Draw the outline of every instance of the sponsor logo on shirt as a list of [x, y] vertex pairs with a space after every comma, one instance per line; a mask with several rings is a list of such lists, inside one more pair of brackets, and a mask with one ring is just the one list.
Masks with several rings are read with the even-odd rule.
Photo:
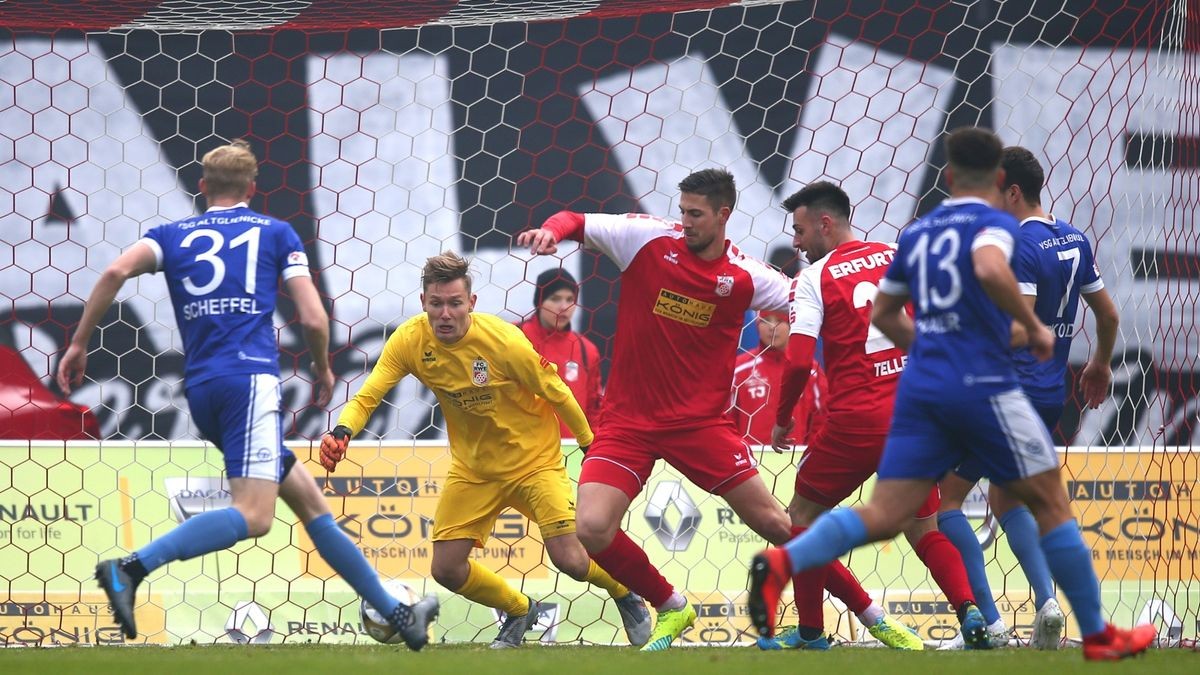
[[478, 386], [483, 386], [487, 384], [490, 378], [489, 369], [489, 364], [482, 357], [478, 357], [473, 361], [472, 372], [472, 382]]
[[446, 391], [445, 393], [452, 405], [456, 408], [465, 412], [479, 409], [483, 411], [492, 409], [495, 404], [495, 396], [489, 389], [474, 388], [461, 391]]
[[432, 363], [436, 362], [436, 358], [434, 355], [432, 350], [423, 350], [422, 363]]
[[663, 289], [661, 289], [652, 313], [696, 327], [707, 327], [711, 321], [715, 308], [714, 304], [705, 302]]
[[715, 291], [718, 296], [723, 297], [727, 297], [732, 293], [734, 281], [734, 277], [730, 276], [718, 275], [716, 278], [717, 283]]
[[308, 266], [308, 259], [306, 254], [302, 251], [294, 251], [289, 254], [287, 263], [289, 266], [294, 265], [301, 265]]
[[663, 255], [663, 259], [668, 262], [672, 264], [679, 265], [678, 255], [678, 251], [671, 251]]

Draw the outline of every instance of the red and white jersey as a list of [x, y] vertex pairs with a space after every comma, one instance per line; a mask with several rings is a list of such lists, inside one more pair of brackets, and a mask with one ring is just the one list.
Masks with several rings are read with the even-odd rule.
[[[738, 431], [749, 444], [769, 445], [781, 393], [781, 381], [787, 360], [782, 351], [760, 345], [755, 351], [742, 354], [736, 360], [729, 416]], [[823, 425], [823, 402], [827, 386], [820, 366], [814, 361], [803, 394], [794, 406], [792, 415], [795, 425], [791, 437], [798, 443], [808, 445]]]
[[603, 425], [639, 429], [685, 428], [724, 423], [736, 353], [747, 309], [785, 310], [791, 285], [785, 276], [726, 242], [726, 254], [712, 261], [702, 260], [687, 248], [680, 223], [640, 214], [586, 214], [583, 234], [585, 246], [604, 252], [622, 271], [613, 359], [602, 412]]
[[886, 431], [890, 422], [897, 382], [906, 360], [906, 355], [870, 323], [871, 308], [881, 279], [895, 254], [895, 244], [877, 242], [850, 241], [840, 245], [824, 257], [801, 271], [794, 281], [790, 314], [791, 332], [821, 339], [828, 389], [826, 402], [829, 423], [872, 432]]

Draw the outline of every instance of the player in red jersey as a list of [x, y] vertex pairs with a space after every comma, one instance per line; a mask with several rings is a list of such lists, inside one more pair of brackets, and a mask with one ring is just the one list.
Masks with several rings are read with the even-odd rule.
[[657, 459], [664, 459], [704, 490], [722, 497], [750, 528], [772, 544], [790, 537], [788, 517], [757, 474], [756, 459], [726, 416], [739, 336], [747, 309], [786, 310], [790, 283], [786, 277], [763, 263], [743, 254], [725, 238], [726, 224], [737, 200], [734, 177], [724, 170], [710, 169], [693, 173], [680, 182], [680, 222], [639, 214], [614, 215], [559, 212], [537, 229], [518, 234], [517, 243], [535, 254], [553, 254], [562, 239], [573, 239], [610, 257], [622, 271], [613, 359], [596, 440], [589, 449], [581, 471], [577, 517], [577, 533], [594, 560], [658, 608], [658, 619], [646, 651], [666, 650], [695, 620], [695, 611], [651, 563], [641, 548], [619, 528], [632, 499], [642, 490]]
[[[760, 338], [760, 347], [739, 356], [736, 362], [729, 415], [737, 430], [748, 443], [755, 445], [769, 445], [775, 420], [775, 409], [780, 396], [780, 384], [786, 360], [785, 351], [790, 331], [788, 312], [759, 311], [756, 322]], [[823, 423], [824, 413], [822, 406], [826, 387], [824, 374], [815, 362], [804, 394], [794, 408], [793, 417], [797, 425], [793, 436], [800, 442], [807, 443]]]
[[[859, 241], [850, 226], [850, 199], [840, 187], [825, 181], [810, 184], [787, 198], [781, 206], [793, 216], [794, 244], [812, 263], [797, 276], [793, 286], [787, 359], [771, 442], [778, 451], [791, 446], [789, 436], [794, 430], [793, 409], [808, 380], [818, 336], [822, 341], [828, 392], [825, 398], [826, 422], [798, 464], [794, 496], [788, 508], [796, 535], [804, 531], [821, 513], [836, 506], [859, 489], [879, 464], [891, 418], [897, 382], [906, 360], [905, 354], [869, 323], [871, 308], [879, 283], [895, 252], [893, 244]], [[956, 610], [975, 604], [959, 552], [936, 527], [939, 496], [935, 487], [917, 516], [904, 533]], [[804, 571], [792, 579], [800, 626], [775, 638], [787, 647], [824, 648], [822, 598], [828, 566]], [[904, 648], [922, 649], [922, 642], [910, 633], [906, 636], [891, 634], [887, 638], [904, 641]]]

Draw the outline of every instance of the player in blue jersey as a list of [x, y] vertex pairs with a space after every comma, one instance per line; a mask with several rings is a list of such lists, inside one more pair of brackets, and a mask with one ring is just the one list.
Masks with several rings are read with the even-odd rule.
[[[1111, 383], [1111, 360], [1120, 318], [1096, 267], [1092, 248], [1086, 237], [1072, 225], [1043, 211], [1040, 195], [1045, 179], [1043, 168], [1030, 151], [1017, 146], [1004, 149], [1002, 165], [1005, 175], [1002, 192], [1002, 208], [1020, 221], [1020, 239], [1012, 264], [1024, 300], [1056, 335], [1053, 358], [1040, 363], [1025, 347], [1013, 352], [1020, 384], [1049, 431], [1056, 427], [1064, 407], [1067, 365], [1081, 296], [1096, 317], [1096, 346], [1081, 376], [1085, 404], [1095, 409], [1107, 397]], [[1058, 649], [1065, 619], [1054, 593], [1050, 571], [1038, 543], [1038, 527], [1029, 509], [993, 483], [988, 492], [990, 507], [1006, 533], [1009, 544], [1031, 584], [1036, 611], [1029, 645], [1041, 649]], [[968, 492], [983, 475], [983, 466], [970, 458], [941, 481], [942, 503], [938, 527], [953, 541], [962, 554], [978, 604], [993, 633], [1004, 627], [987, 580], [982, 548], [961, 509]]]
[[[750, 616], [760, 631], [770, 636], [781, 591], [796, 572], [827, 563], [862, 544], [896, 536], [924, 502], [933, 484], [970, 457], [981, 462], [984, 474], [1030, 506], [1042, 534], [1040, 544], [1052, 574], [1069, 599], [1082, 632], [1086, 659], [1119, 659], [1142, 652], [1154, 641], [1157, 632], [1151, 624], [1124, 631], [1106, 623], [1101, 612], [1099, 585], [1059, 475], [1057, 458], [1049, 434], [1019, 385], [1010, 349], [1013, 319], [1024, 329], [1031, 353], [1042, 362], [1052, 356], [1056, 338], [1023, 300], [1009, 262], [1019, 239], [1017, 219], [991, 206], [1000, 202], [1002, 146], [991, 131], [969, 127], [952, 132], [946, 139], [947, 179], [952, 197], [905, 229], [873, 304], [872, 323], [909, 355], [898, 389], [892, 424], [869, 503], [864, 507], [826, 512], [806, 532], [782, 547], [758, 554], [751, 563]], [[958, 610], [966, 645], [973, 648], [990, 647], [985, 622], [977, 607], [972, 604]], [[911, 297], [916, 315], [910, 318], [903, 309]]]
[[282, 443], [282, 409], [279, 380], [279, 357], [273, 318], [280, 277], [296, 305], [316, 380], [314, 402], [321, 407], [330, 401], [334, 379], [328, 356], [329, 320], [310, 275], [304, 247], [290, 224], [252, 211], [246, 204], [255, 191], [257, 160], [244, 140], [209, 151], [203, 158], [203, 177], [198, 185], [209, 206], [204, 214], [153, 228], [108, 266], [90, 295], [72, 340], [58, 367], [57, 382], [66, 393], [83, 382], [91, 334], [128, 278], [162, 270], [166, 279], [185, 353], [185, 388], [192, 419], [205, 438], [222, 450], [233, 504], [228, 508], [202, 512], [123, 559], [101, 561], [95, 573], [127, 638], [137, 637], [134, 612], [136, 587], [150, 572], [171, 561], [188, 559], [227, 548], [242, 540], [267, 534], [273, 520], [276, 498], [280, 496], [305, 526], [319, 553], [361, 596], [386, 615], [411, 649], [420, 649], [428, 641], [428, 625], [438, 614], [438, 600], [432, 595], [411, 606], [400, 603], [387, 592], [359, 549], [340, 531], [312, 475]]

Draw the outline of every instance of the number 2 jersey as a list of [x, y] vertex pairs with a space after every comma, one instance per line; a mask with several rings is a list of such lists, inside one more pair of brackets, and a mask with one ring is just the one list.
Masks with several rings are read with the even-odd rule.
[[893, 296], [911, 296], [915, 312], [914, 320], [916, 333], [899, 386], [899, 396], [914, 396], [923, 401], [938, 401], [958, 396], [983, 397], [1018, 387], [1011, 348], [1011, 318], [990, 299], [974, 273], [973, 250], [994, 244], [1011, 260], [1019, 231], [1016, 218], [976, 198], [963, 197], [944, 200], [937, 208], [905, 228], [900, 237], [896, 256], [880, 283], [880, 290]]
[[151, 228], [140, 241], [155, 251], [159, 271], [164, 272], [185, 354], [185, 382], [192, 386], [216, 377], [235, 374], [279, 374], [278, 344], [273, 319], [279, 280], [310, 275], [307, 257], [298, 235], [288, 223], [254, 212], [243, 203], [232, 207], [214, 207], [200, 215]]
[[1021, 222], [1019, 245], [1014, 258], [1013, 268], [1023, 296], [1036, 296], [1034, 310], [1039, 320], [1049, 327], [1056, 337], [1053, 358], [1040, 363], [1027, 348], [1015, 349], [1014, 357], [1021, 385], [1033, 403], [1040, 406], [1058, 406], [1063, 404], [1066, 395], [1065, 382], [1071, 342], [1075, 332], [1080, 295], [1098, 292], [1104, 288], [1089, 241], [1080, 231], [1068, 223], [1051, 217], [1047, 218], [1030, 217]]
[[825, 401], [829, 425], [833, 428], [871, 433], [886, 432], [891, 419], [897, 380], [905, 364], [905, 354], [870, 324], [871, 307], [880, 281], [895, 253], [894, 244], [856, 241], [845, 242], [801, 271], [795, 278], [790, 320], [792, 333], [821, 339], [828, 390]]
[[748, 309], [786, 310], [790, 283], [785, 276], [727, 243], [724, 255], [712, 261], [702, 260], [687, 248], [680, 223], [640, 214], [585, 214], [582, 230], [555, 232], [560, 237], [581, 238], [587, 247], [599, 250], [615, 262], [622, 272], [612, 366], [602, 409], [603, 427], [649, 430], [695, 428], [724, 423], [739, 339]]

